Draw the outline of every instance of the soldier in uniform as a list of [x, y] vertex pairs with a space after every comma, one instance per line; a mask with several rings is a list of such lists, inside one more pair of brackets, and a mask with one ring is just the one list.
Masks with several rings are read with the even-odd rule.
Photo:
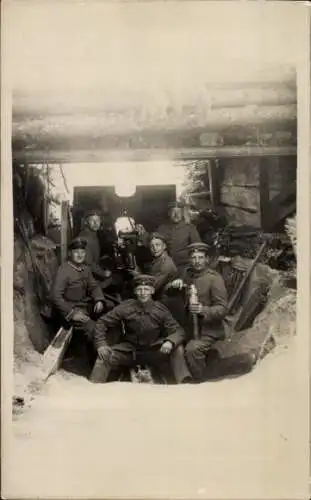
[[71, 243], [68, 248], [68, 260], [58, 268], [52, 291], [52, 300], [62, 324], [66, 326], [72, 325], [77, 327], [84, 332], [88, 338], [92, 338], [92, 334], [95, 326], [95, 321], [91, 318], [90, 309], [90, 302], [93, 302], [93, 313], [97, 315], [101, 314], [105, 307], [105, 300], [101, 289], [93, 276], [90, 268], [85, 264], [87, 243], [84, 239], [76, 238]]
[[[166, 248], [166, 242], [164, 236], [155, 232], [150, 235], [149, 245], [151, 258], [141, 266], [145, 274], [148, 274], [154, 277], [154, 285], [155, 291], [154, 298], [161, 301], [164, 298], [165, 286], [178, 276], [178, 270], [172, 258], [168, 254]], [[132, 274], [137, 275], [140, 273], [137, 271]]]
[[[196, 304], [188, 303], [188, 310], [186, 330], [190, 338], [187, 343], [185, 349], [185, 353], [190, 371], [196, 381], [200, 381], [204, 375], [204, 371], [206, 360], [206, 356], [212, 345], [218, 340], [224, 339], [225, 335], [223, 323], [227, 309], [227, 293], [223, 279], [217, 272], [209, 267], [209, 246], [204, 243], [194, 243], [189, 246], [189, 267], [184, 273], [182, 277], [173, 281], [170, 285], [171, 289], [180, 290], [184, 289], [189, 290], [189, 285], [195, 285], [197, 292], [198, 300]], [[197, 315], [199, 330], [199, 338], [193, 338], [193, 329], [191, 323], [191, 314]]]
[[111, 278], [111, 272], [108, 270], [104, 270], [99, 264], [100, 259], [101, 255], [101, 251], [100, 242], [98, 236], [98, 232], [101, 226], [101, 216], [100, 212], [94, 209], [95, 210], [88, 210], [85, 215], [86, 227], [80, 232], [79, 237], [85, 239], [87, 243], [86, 250], [86, 263], [89, 265], [96, 280], [98, 280], [101, 286], [104, 288], [110, 284]]
[[183, 215], [184, 203], [180, 202], [169, 203], [169, 214], [170, 222], [160, 225], [157, 231], [165, 237], [169, 254], [172, 258], [181, 273], [188, 263], [188, 245], [196, 242], [200, 242], [201, 239], [195, 226], [191, 223], [186, 222]]
[[[128, 299], [100, 318], [97, 323], [94, 336], [94, 341], [98, 355], [91, 377], [91, 382], [106, 382], [111, 370], [123, 367], [132, 367], [136, 365], [146, 365], [160, 369], [163, 364], [170, 364], [177, 383], [184, 383], [190, 381], [191, 377], [185, 361], [182, 343], [184, 339], [184, 331], [171, 315], [167, 308], [162, 304], [153, 300], [152, 296], [154, 292], [154, 277], [147, 275], [139, 275], [134, 280], [136, 299]], [[123, 322], [125, 334], [121, 334], [118, 342], [111, 346], [107, 329], [119, 326], [120, 330]]]

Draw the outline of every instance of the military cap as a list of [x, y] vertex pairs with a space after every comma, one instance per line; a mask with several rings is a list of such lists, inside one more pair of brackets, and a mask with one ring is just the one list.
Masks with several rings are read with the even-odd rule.
[[134, 278], [134, 285], [135, 287], [142, 286], [149, 286], [153, 287], [155, 283], [155, 279], [153, 276], [149, 275], [141, 274]]
[[69, 250], [80, 249], [86, 249], [87, 244], [87, 240], [86, 240], [83, 238], [78, 237], [74, 239], [73, 239], [69, 245], [68, 248]]
[[158, 232], [153, 232], [150, 236], [150, 242], [153, 239], [159, 239], [165, 243], [166, 243], [166, 239], [164, 235]]
[[211, 246], [205, 243], [201, 242], [191, 243], [187, 248], [190, 255], [191, 254], [196, 251], [202, 252], [202, 251], [206, 253], [206, 254], [210, 252]]
[[99, 209], [93, 208], [94, 209], [90, 209], [86, 210], [86, 211], [84, 215], [87, 219], [87, 217], [98, 215], [96, 216], [101, 216], [101, 211]]

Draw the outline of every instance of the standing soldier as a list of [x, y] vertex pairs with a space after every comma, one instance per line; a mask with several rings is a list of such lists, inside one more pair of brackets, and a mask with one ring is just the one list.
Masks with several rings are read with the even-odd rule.
[[196, 228], [192, 223], [188, 223], [184, 220], [183, 211], [185, 207], [184, 203], [180, 202], [176, 202], [169, 204], [169, 212], [170, 222], [160, 225], [157, 231], [165, 237], [169, 253], [176, 265], [179, 271], [182, 272], [188, 264], [188, 245], [196, 242], [200, 242], [201, 239]]
[[[184, 331], [171, 315], [167, 308], [162, 304], [153, 300], [152, 296], [154, 292], [154, 278], [147, 275], [140, 275], [135, 278], [134, 282], [136, 299], [130, 299], [123, 302], [98, 320], [95, 331], [94, 340], [98, 355], [91, 377], [91, 382], [106, 382], [111, 370], [123, 367], [132, 367], [136, 365], [146, 365], [160, 369], [164, 365], [171, 364], [177, 383], [189, 382], [191, 377], [185, 362], [182, 344], [184, 340]], [[125, 334], [120, 334], [119, 342], [111, 346], [107, 333], [107, 329], [117, 327], [121, 328], [123, 322]]]
[[[225, 333], [223, 322], [227, 309], [227, 294], [224, 282], [221, 276], [214, 270], [209, 267], [209, 246], [204, 243], [195, 243], [189, 246], [189, 267], [184, 273], [183, 278], [174, 280], [170, 285], [171, 289], [183, 290], [181, 289], [191, 290], [191, 285], [194, 285], [197, 295], [197, 300], [188, 302], [188, 310], [190, 314], [187, 319], [188, 326], [186, 328], [188, 335], [190, 332], [190, 339], [185, 348], [186, 357], [191, 373], [196, 381], [201, 381], [204, 375], [206, 356], [212, 345], [218, 340], [224, 339]], [[194, 325], [193, 321], [197, 321], [196, 327], [198, 331], [194, 332]]]
[[99, 264], [101, 253], [100, 242], [98, 236], [98, 232], [101, 226], [101, 215], [99, 211], [94, 209], [86, 212], [85, 217], [86, 227], [80, 232], [79, 237], [85, 239], [87, 243], [86, 250], [86, 262], [90, 267], [93, 274], [96, 280], [98, 280], [101, 286], [105, 287], [110, 281], [109, 279], [111, 275], [110, 271], [103, 269]]
[[58, 269], [54, 282], [52, 295], [53, 303], [60, 318], [61, 322], [64, 326], [75, 326], [84, 332], [88, 338], [92, 338], [93, 331], [95, 327], [95, 323], [90, 314], [90, 301], [93, 302], [93, 312], [97, 315], [103, 312], [105, 305], [105, 300], [101, 290], [93, 276], [91, 270], [85, 263], [87, 242], [80, 238], [76, 238], [69, 244], [68, 261], [63, 263]]

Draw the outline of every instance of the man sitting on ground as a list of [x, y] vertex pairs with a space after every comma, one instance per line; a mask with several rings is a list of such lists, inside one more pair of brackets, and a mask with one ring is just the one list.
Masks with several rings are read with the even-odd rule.
[[[52, 297], [53, 303], [57, 311], [60, 316], [61, 322], [64, 326], [74, 326], [83, 331], [88, 338], [92, 338], [95, 322], [91, 317], [92, 313], [98, 315], [103, 312], [105, 305], [105, 300], [102, 292], [92, 274], [90, 267], [85, 264], [87, 243], [84, 239], [76, 238], [71, 243], [68, 248], [68, 260], [58, 268], [53, 287]], [[90, 302], [93, 303], [93, 310], [90, 311]]]
[[[209, 268], [209, 246], [203, 243], [195, 243], [189, 246], [189, 267], [185, 272], [182, 278], [174, 280], [170, 285], [170, 288], [180, 291], [186, 287], [188, 291], [190, 285], [195, 285], [198, 296], [198, 301], [195, 305], [188, 302], [188, 307], [187, 324], [186, 329], [190, 339], [186, 345], [185, 350], [186, 357], [191, 373], [196, 381], [203, 380], [206, 363], [206, 356], [212, 345], [218, 340], [224, 339], [225, 335], [223, 323], [227, 309], [227, 293], [223, 279], [215, 270]], [[191, 324], [191, 314], [197, 315], [199, 328], [199, 339], [193, 339], [193, 324]]]
[[[185, 362], [182, 344], [184, 337], [184, 331], [171, 315], [167, 308], [159, 302], [155, 302], [152, 298], [154, 291], [154, 278], [147, 275], [139, 275], [134, 280], [136, 299], [128, 299], [103, 316], [98, 320], [95, 331], [94, 340], [98, 355], [91, 377], [91, 382], [106, 382], [111, 370], [138, 365], [145, 365], [156, 368], [161, 371], [161, 366], [170, 363], [177, 383], [184, 383], [190, 381], [191, 377]], [[120, 334], [119, 342], [111, 346], [108, 339], [107, 330], [118, 326], [121, 332], [122, 322], [125, 328], [125, 334]]]

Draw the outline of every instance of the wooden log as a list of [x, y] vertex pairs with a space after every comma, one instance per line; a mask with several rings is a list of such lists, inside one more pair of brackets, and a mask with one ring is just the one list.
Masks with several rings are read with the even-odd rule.
[[41, 163], [44, 157], [50, 164], [69, 163], [90, 163], [134, 161], [147, 161], [166, 160], [170, 161], [187, 160], [196, 160], [214, 158], [235, 158], [250, 157], [273, 156], [284, 156], [289, 155], [296, 156], [297, 152], [296, 147], [235, 147], [231, 147], [208, 148], [198, 148], [166, 149], [100, 150], [74, 150], [70, 149], [64, 150], [58, 150], [55, 148], [48, 150], [43, 150], [39, 147], [32, 150], [28, 149], [17, 150], [13, 150], [13, 156], [15, 161], [34, 163]]
[[107, 113], [118, 112], [124, 112], [145, 107], [147, 112], [153, 109], [156, 101], [158, 101], [158, 106], [169, 106], [173, 109], [180, 107], [196, 107], [200, 104], [208, 104], [215, 108], [219, 107], [242, 106], [258, 104], [266, 105], [293, 104], [297, 103], [297, 93], [294, 78], [290, 81], [271, 81], [239, 82], [238, 85], [230, 81], [204, 85], [197, 89], [193, 88], [192, 92], [182, 95], [173, 94], [163, 101], [154, 95], [154, 91], [145, 90], [138, 93], [128, 89], [105, 89], [105, 91], [94, 89], [87, 91], [72, 92], [60, 91], [43, 91], [34, 93], [14, 92], [14, 109], [15, 113], [31, 116], [47, 114], [72, 114], [90, 112], [94, 113], [103, 112]]
[[160, 111], [156, 109], [147, 116], [140, 108], [123, 113], [84, 114], [80, 115], [74, 114], [70, 115], [66, 114], [57, 116], [43, 114], [41, 118], [29, 119], [20, 115], [13, 115], [12, 134], [14, 138], [24, 139], [27, 137], [38, 138], [42, 137], [46, 138], [51, 137], [55, 139], [68, 138], [73, 136], [96, 137], [112, 134], [129, 134], [144, 130], [161, 131], [184, 130], [198, 128], [207, 128], [214, 133], [229, 126], [256, 126], [271, 123], [277, 124], [286, 122], [291, 123], [295, 122], [297, 118], [297, 108], [295, 104], [276, 106], [263, 106], [257, 105], [240, 108], [225, 108], [212, 110], [207, 106], [200, 106], [191, 110], [187, 109], [172, 111], [168, 109]]
[[246, 188], [233, 186], [231, 187], [227, 187], [222, 185], [220, 189], [220, 203], [225, 206], [232, 206], [238, 208], [245, 209], [251, 211], [255, 214], [260, 208], [260, 200], [259, 191], [257, 187], [253, 188]]

